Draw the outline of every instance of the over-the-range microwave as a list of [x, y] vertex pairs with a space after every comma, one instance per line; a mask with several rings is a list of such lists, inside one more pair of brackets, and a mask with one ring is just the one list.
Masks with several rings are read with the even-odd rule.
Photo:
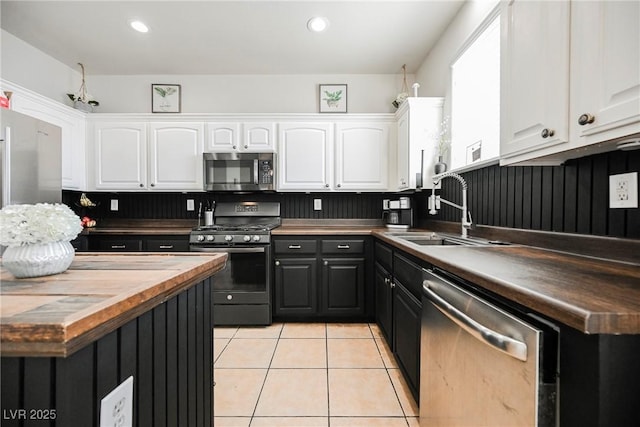
[[203, 157], [204, 165], [204, 191], [273, 191], [275, 187], [275, 153], [250, 153], [204, 153]]

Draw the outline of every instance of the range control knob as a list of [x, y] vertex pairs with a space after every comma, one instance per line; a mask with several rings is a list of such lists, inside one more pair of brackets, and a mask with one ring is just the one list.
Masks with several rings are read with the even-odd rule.
[[249, 242], [251, 241], [251, 237], [249, 235], [245, 235], [243, 238], [244, 243], [245, 242]]
[[233, 236], [231, 235], [226, 235], [225, 237], [225, 241], [229, 242], [233, 240]]
[[213, 235], [207, 235], [206, 238], [207, 241], [213, 241], [215, 240], [215, 236]]
[[202, 235], [197, 235], [197, 241], [204, 241], [205, 237]]
[[262, 239], [261, 238], [259, 235], [254, 235], [253, 237], [253, 241], [258, 242]]

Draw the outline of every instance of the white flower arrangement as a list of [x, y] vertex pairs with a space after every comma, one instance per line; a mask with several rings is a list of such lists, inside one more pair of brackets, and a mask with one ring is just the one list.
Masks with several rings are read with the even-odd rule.
[[0, 211], [0, 245], [12, 247], [24, 245], [50, 243], [60, 241], [69, 241], [75, 238], [82, 230], [81, 220], [67, 205], [59, 204], [38, 203], [36, 204], [20, 204], [4, 206]]

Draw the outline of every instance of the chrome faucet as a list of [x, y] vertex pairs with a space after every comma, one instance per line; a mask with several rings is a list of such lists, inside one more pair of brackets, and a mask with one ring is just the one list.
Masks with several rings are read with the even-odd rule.
[[[429, 212], [431, 215], [435, 215], [440, 207], [441, 202], [449, 205], [461, 210], [462, 211], [461, 224], [461, 237], [466, 238], [468, 237], [467, 230], [471, 228], [472, 224], [471, 214], [468, 210], [467, 203], [467, 184], [463, 177], [456, 173], [448, 172], [449, 173], [444, 173], [434, 179], [433, 183], [432, 194], [429, 198], [428, 202]], [[460, 182], [462, 189], [462, 206], [446, 200], [435, 194], [435, 187], [439, 184], [441, 180], [448, 177], [453, 178]]]

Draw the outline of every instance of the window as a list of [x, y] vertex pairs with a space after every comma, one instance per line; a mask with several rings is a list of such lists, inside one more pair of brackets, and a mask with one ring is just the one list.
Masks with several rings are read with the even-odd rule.
[[465, 45], [451, 66], [451, 168], [459, 168], [480, 161], [499, 157], [500, 119], [500, 17], [497, 8]]

